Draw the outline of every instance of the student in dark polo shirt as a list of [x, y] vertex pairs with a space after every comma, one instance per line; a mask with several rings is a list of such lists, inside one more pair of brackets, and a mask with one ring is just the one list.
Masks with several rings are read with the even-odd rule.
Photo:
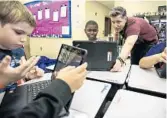
[[121, 34], [125, 40], [125, 44], [123, 46], [120, 54], [116, 61], [116, 63], [112, 69], [110, 70], [113, 71], [120, 71], [122, 66], [125, 64], [125, 61], [130, 53], [131, 53], [131, 64], [139, 65], [139, 60], [143, 57], [150, 48], [152, 45], [156, 44], [158, 40], [157, 33], [154, 27], [149, 24], [148, 22], [141, 18], [133, 17], [127, 17], [126, 11], [127, 10], [122, 7], [116, 7], [112, 9], [110, 13], [112, 24], [113, 27], [115, 32], [115, 35]]

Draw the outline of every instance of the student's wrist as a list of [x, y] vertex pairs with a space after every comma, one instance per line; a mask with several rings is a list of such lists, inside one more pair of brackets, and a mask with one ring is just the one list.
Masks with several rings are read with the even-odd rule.
[[121, 66], [126, 65], [125, 61], [120, 57], [117, 58], [117, 59], [121, 64]]
[[162, 62], [161, 59], [162, 53], [158, 53], [160, 54], [156, 54], [156, 58], [157, 56], [156, 61], [157, 63]]
[[[119, 56], [116, 58], [120, 58], [125, 62], [126, 61], [126, 57], [123, 53], [122, 55], [122, 51], [120, 55], [119, 53]], [[127, 55], [127, 57], [128, 57], [128, 56]]]

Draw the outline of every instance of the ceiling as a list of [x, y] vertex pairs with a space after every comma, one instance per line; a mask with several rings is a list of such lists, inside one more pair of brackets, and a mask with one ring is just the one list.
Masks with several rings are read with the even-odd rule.
[[110, 9], [112, 9], [114, 6], [114, 1], [108, 0], [109, 1], [103, 0], [95, 0], [98, 2], [104, 5]]

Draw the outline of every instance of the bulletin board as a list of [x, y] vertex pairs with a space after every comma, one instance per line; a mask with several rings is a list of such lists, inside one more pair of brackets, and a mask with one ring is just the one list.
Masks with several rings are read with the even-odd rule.
[[37, 37], [54, 38], [69, 38], [73, 37], [70, 35], [72, 34], [71, 29], [71, 0], [56, 0], [50, 1], [42, 0], [38, 1], [33, 1], [25, 4], [30, 11], [31, 11], [33, 15], [36, 20], [36, 23], [37, 25], [33, 32], [32, 31], [31, 37]]

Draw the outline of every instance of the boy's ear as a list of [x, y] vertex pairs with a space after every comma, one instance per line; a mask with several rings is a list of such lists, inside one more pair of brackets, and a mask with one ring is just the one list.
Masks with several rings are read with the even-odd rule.
[[84, 29], [85, 34], [86, 33], [86, 29]]
[[25, 43], [24, 44], [24, 50], [26, 59], [29, 59], [31, 56], [30, 50], [31, 52], [30, 47], [30, 37], [27, 36], [27, 39]]

